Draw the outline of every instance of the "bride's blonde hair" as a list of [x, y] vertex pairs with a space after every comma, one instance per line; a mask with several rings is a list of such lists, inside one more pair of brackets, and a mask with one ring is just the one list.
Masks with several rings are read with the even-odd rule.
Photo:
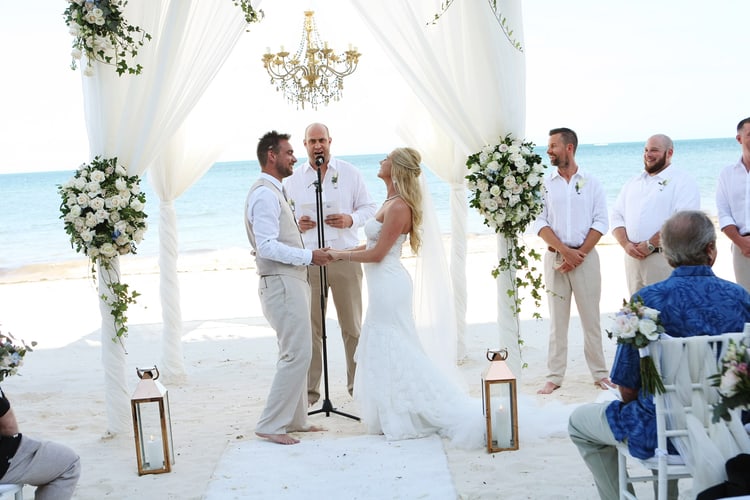
[[411, 209], [412, 215], [412, 226], [409, 237], [411, 250], [414, 254], [418, 253], [422, 243], [421, 228], [423, 216], [422, 209], [422, 194], [419, 179], [421, 172], [421, 156], [419, 152], [409, 147], [403, 147], [394, 149], [390, 156], [392, 165], [391, 176], [401, 197]]

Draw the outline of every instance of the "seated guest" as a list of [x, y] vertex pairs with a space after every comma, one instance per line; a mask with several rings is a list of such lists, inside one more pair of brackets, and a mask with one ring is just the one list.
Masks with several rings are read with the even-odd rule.
[[[710, 219], [701, 211], [682, 211], [671, 216], [663, 225], [661, 231], [663, 251], [668, 262], [674, 269], [668, 279], [642, 288], [635, 294], [642, 298], [646, 306], [660, 311], [660, 317], [666, 333], [674, 337], [684, 337], [742, 331], [746, 322], [750, 322], [750, 294], [739, 285], [716, 277], [711, 269], [716, 257], [716, 231]], [[657, 444], [657, 436], [653, 398], [650, 394], [640, 391], [640, 358], [637, 349], [630, 344], [618, 344], [610, 380], [619, 386], [622, 401], [581, 405], [571, 415], [569, 421], [569, 434], [593, 476], [601, 499], [618, 499], [618, 474], [616, 445], [627, 440], [629, 451], [635, 458], [646, 459], [652, 457]], [[676, 481], [670, 481], [669, 498], [677, 498]]]
[[71, 449], [64, 445], [48, 441], [38, 441], [21, 434], [14, 414], [9, 402], [0, 388], [0, 484], [29, 484], [37, 487], [34, 499], [39, 500], [66, 500], [72, 498], [80, 473], [80, 464], [78, 455]]

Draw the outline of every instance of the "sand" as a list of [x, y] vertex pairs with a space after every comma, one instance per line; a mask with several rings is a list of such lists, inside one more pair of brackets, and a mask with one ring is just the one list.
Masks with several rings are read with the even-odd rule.
[[[220, 458], [235, 443], [257, 439], [253, 433], [275, 370], [276, 340], [261, 312], [256, 293], [257, 279], [250, 254], [246, 249], [231, 249], [219, 252], [181, 255], [178, 265], [184, 330], [183, 343], [187, 381], [178, 384], [163, 380], [170, 394], [176, 462], [171, 473], [138, 477], [132, 432], [105, 438], [107, 422], [104, 400], [104, 372], [101, 362], [100, 318], [96, 294], [85, 260], [0, 273], [0, 329], [22, 340], [39, 342], [34, 352], [29, 353], [19, 375], [6, 379], [2, 385], [14, 407], [23, 434], [65, 443], [80, 453], [83, 469], [75, 499], [203, 499]], [[519, 391], [525, 416], [520, 423], [521, 435], [519, 451], [490, 454], [483, 449], [471, 451], [444, 448], [457, 499], [597, 498], [592, 478], [566, 434], [567, 416], [576, 405], [606, 397], [606, 392], [594, 388], [583, 357], [581, 327], [575, 308], [571, 318], [568, 370], [563, 386], [551, 395], [539, 397], [535, 391], [544, 384], [549, 319], [545, 302], [540, 309], [542, 320], [531, 319], [532, 302], [528, 299], [520, 319], [525, 368], [519, 377]], [[497, 258], [494, 235], [469, 236], [468, 250], [467, 356], [458, 367], [472, 395], [480, 397], [480, 377], [487, 365], [485, 349], [498, 347], [496, 286], [490, 272]], [[161, 318], [157, 259], [134, 256], [121, 259], [125, 280], [142, 295], [129, 314], [129, 335], [126, 341], [129, 387], [133, 390], [138, 380], [134, 368], [159, 364], [161, 357]], [[602, 328], [607, 328], [626, 294], [621, 249], [607, 236], [598, 246], [603, 271]], [[328, 314], [330, 398], [338, 410], [357, 415], [357, 407], [345, 390], [343, 352], [333, 306]], [[298, 435], [303, 440], [347, 439], [365, 435], [362, 423], [335, 414], [311, 416], [311, 422], [328, 428], [326, 432]], [[733, 279], [728, 239], [719, 235], [719, 258], [714, 268], [719, 277]], [[605, 337], [605, 357], [611, 362], [616, 345]], [[246, 457], [248, 468], [270, 466]], [[542, 250], [542, 242], [533, 238], [526, 243]], [[403, 260], [413, 272], [414, 258]], [[325, 494], [310, 493], [309, 498], [326, 498]], [[26, 498], [32, 498], [32, 487], [25, 488]], [[304, 485], [305, 477], [298, 477], [295, 483]]]

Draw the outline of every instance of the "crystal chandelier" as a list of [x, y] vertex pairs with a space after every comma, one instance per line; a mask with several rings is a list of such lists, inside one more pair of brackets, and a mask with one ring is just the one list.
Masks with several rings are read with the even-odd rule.
[[306, 11], [302, 35], [297, 52], [292, 56], [282, 46], [279, 52], [273, 54], [269, 47], [263, 57], [263, 63], [271, 78], [271, 83], [276, 83], [276, 91], [282, 91], [287, 99], [303, 109], [307, 101], [315, 110], [320, 103], [328, 105], [331, 100], [337, 101], [341, 98], [343, 86], [343, 78], [354, 72], [361, 54], [350, 43], [348, 51], [338, 55], [329, 47], [327, 42], [322, 43], [313, 18], [314, 11]]

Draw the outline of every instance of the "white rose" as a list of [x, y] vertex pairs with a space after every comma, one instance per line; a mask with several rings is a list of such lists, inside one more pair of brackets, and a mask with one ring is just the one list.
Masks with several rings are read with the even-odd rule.
[[488, 191], [482, 191], [481, 193], [480, 191], [479, 198], [481, 200], [485, 200], [491, 198], [492, 194]]
[[659, 315], [659, 311], [655, 309], [643, 306], [640, 310], [643, 317], [649, 319], [653, 321], [656, 321]]
[[486, 207], [489, 211], [493, 211], [497, 210], [498, 206], [497, 202], [493, 199], [488, 199], [483, 201]]
[[108, 242], [103, 244], [99, 250], [103, 256], [109, 258], [114, 257], [117, 253], [115, 246], [111, 243]]
[[69, 215], [71, 215], [74, 217], [79, 217], [81, 214], [81, 207], [78, 205], [71, 205]]
[[79, 48], [75, 48], [71, 50], [71, 56], [73, 59], [80, 60], [82, 55], [82, 53], [80, 49]]
[[507, 150], [511, 155], [520, 153], [520, 148], [515, 142], [510, 146], [509, 146]]
[[501, 192], [501, 190], [499, 186], [497, 185], [493, 185], [490, 189], [489, 191], [492, 196], [498, 196]]
[[487, 151], [483, 150], [479, 155], [479, 161], [480, 165], [484, 165], [488, 162], [490, 151]]
[[84, 193], [79, 193], [76, 198], [76, 202], [79, 206], [83, 208], [88, 207], [89, 201], [89, 197], [88, 195]]
[[88, 191], [90, 195], [95, 195], [100, 193], [101, 191], [101, 186], [99, 182], [95, 181], [92, 180], [86, 184], [86, 191]]
[[85, 219], [85, 223], [86, 227], [92, 228], [96, 226], [98, 223], [97, 219], [94, 213], [89, 211], [86, 215]]
[[535, 186], [539, 183], [540, 179], [536, 174], [533, 174], [528, 177], [527, 181], [530, 186]]
[[732, 366], [722, 375], [719, 388], [720, 393], [727, 397], [733, 397], [736, 393], [736, 387], [740, 379], [740, 378], [736, 372], [736, 367]]
[[499, 145], [498, 149], [501, 153], [505, 153], [508, 152], [509, 149], [507, 145], [503, 143]]
[[496, 160], [491, 160], [487, 165], [487, 169], [492, 172], [494, 172], [498, 171], [500, 167]]
[[81, 177], [76, 177], [73, 181], [73, 186], [78, 190], [82, 190], [86, 186], [87, 182], [85, 178]]
[[479, 179], [477, 182], [477, 188], [481, 191], [487, 191], [489, 187], [489, 185], [486, 179]]
[[100, 209], [95, 212], [95, 216], [99, 224], [109, 219], [109, 212], [104, 209]]
[[89, 205], [93, 210], [97, 211], [102, 209], [105, 205], [105, 203], [103, 199], [99, 197], [95, 197], [90, 200]]
[[482, 149], [480, 153], [480, 158], [482, 154], [486, 156], [484, 157], [487, 158], [487, 156], [493, 153], [494, 149], [494, 147], [490, 145], [485, 145]]
[[93, 239], [95, 234], [95, 232], [90, 230], [80, 231], [80, 236], [83, 241], [87, 243], [89, 243], [94, 240]]
[[516, 205], [521, 201], [520, 196], [513, 194], [508, 199], [508, 205], [512, 207]]
[[656, 323], [653, 320], [646, 318], [639, 320], [638, 326], [638, 330], [644, 335], [651, 341], [657, 340], [659, 336]]
[[92, 258], [92, 259], [97, 257], [98, 256], [100, 252], [98, 248], [94, 247], [90, 247], [87, 252], [88, 256]]
[[514, 194], [519, 194], [523, 191], [523, 187], [520, 185], [517, 184], [511, 188], [511, 192]]
[[134, 233], [133, 235], [133, 239], [136, 244], [139, 244], [143, 239], [145, 231], [141, 229], [137, 229]]
[[78, 232], [80, 232], [84, 229], [85, 225], [85, 220], [83, 217], [79, 217], [73, 221], [74, 226]]
[[144, 207], [144, 205], [139, 199], [135, 198], [130, 202], [130, 207], [135, 210], [138, 211], [143, 211]]
[[112, 223], [116, 223], [120, 221], [121, 217], [118, 211], [113, 211], [110, 215], [110, 220]]
[[507, 215], [505, 211], [503, 210], [497, 210], [494, 216], [494, 220], [499, 224], [500, 224], [504, 223]]
[[103, 182], [107, 179], [105, 175], [102, 171], [98, 170], [93, 170], [95, 171], [92, 171], [90, 176], [90, 180], [99, 183]]
[[116, 244], [121, 247], [126, 245], [129, 243], [130, 239], [128, 235], [126, 234], [120, 234], [115, 240]]
[[141, 193], [141, 189], [139, 184], [135, 184], [131, 187], [130, 191], [132, 194], [137, 196], [138, 195]]
[[127, 175], [127, 171], [126, 170], [123, 166], [118, 164], [115, 168], [115, 173], [116, 173], [121, 176], [125, 176]]
[[469, 180], [468, 182], [467, 180], [467, 188], [469, 191], [473, 191], [476, 190], [476, 181]]
[[511, 175], [509, 175], [504, 178], [503, 183], [504, 187], [508, 188], [506, 189], [511, 189], [512, 187], [516, 185], [516, 181], [514, 177]]
[[94, 75], [94, 70], [92, 66], [88, 65], [84, 68], [84, 76], [90, 77]]

